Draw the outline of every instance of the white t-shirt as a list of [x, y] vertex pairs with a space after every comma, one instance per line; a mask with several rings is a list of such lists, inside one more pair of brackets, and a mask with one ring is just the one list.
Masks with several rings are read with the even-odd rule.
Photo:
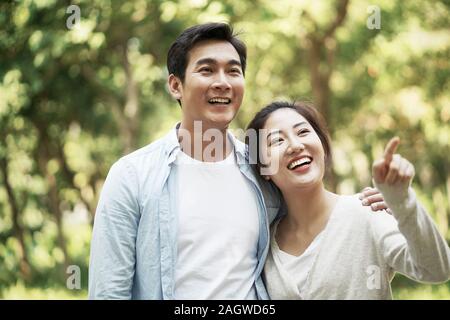
[[233, 151], [225, 160], [217, 162], [201, 162], [190, 157], [183, 152], [179, 152], [174, 167], [177, 171], [178, 195], [178, 235], [177, 260], [175, 272], [175, 299], [256, 299], [256, 291], [254, 286], [257, 263], [257, 247], [259, 232], [259, 220], [256, 194], [251, 185], [242, 174], [237, 165]]
[[[308, 275], [311, 269], [320, 246], [321, 240], [323, 233], [323, 231], [318, 234], [303, 253], [299, 256], [292, 255], [281, 250], [275, 240], [274, 250], [273, 254], [278, 256], [283, 266], [287, 272], [292, 278], [296, 285], [301, 296], [305, 286], [308, 278]], [[277, 221], [273, 228], [274, 236], [275, 236], [279, 221]]]

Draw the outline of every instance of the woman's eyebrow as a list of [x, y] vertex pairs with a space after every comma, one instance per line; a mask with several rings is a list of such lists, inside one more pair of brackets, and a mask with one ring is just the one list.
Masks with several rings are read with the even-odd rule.
[[275, 130], [271, 132], [267, 135], [266, 140], [268, 140], [271, 135], [274, 134], [281, 133], [281, 130]]
[[[293, 126], [292, 128], [294, 129], [299, 127], [303, 125], [307, 125], [308, 123], [306, 121], [302, 121], [294, 125]], [[283, 131], [279, 130], [275, 130], [271, 132], [267, 135], [266, 139], [268, 140], [270, 136], [274, 134], [280, 133]]]
[[303, 121], [301, 122], [300, 122], [294, 125], [293, 128], [294, 129], [302, 125], [307, 125], [307, 122]]

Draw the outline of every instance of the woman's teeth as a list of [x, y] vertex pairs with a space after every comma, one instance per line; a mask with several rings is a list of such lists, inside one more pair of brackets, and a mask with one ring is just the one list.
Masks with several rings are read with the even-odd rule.
[[292, 170], [299, 166], [311, 163], [313, 161], [309, 158], [303, 158], [292, 162], [288, 165], [288, 169], [291, 170]]

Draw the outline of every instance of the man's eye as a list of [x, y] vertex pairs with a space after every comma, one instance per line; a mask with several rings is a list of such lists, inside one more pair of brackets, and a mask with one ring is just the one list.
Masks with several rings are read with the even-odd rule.
[[234, 68], [229, 71], [232, 73], [240, 74], [241, 73], [240, 69], [236, 68]]
[[212, 72], [212, 69], [208, 67], [204, 67], [199, 70], [201, 72]]

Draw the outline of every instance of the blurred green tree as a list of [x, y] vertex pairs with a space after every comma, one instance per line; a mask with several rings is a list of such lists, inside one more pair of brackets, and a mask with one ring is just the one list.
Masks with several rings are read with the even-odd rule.
[[[49, 297], [28, 287], [54, 288], [55, 296], [85, 297], [91, 227], [102, 184], [112, 163], [121, 156], [158, 138], [180, 118], [180, 109], [167, 93], [165, 59], [170, 44], [181, 31], [190, 25], [211, 21], [231, 22], [248, 46], [248, 63], [245, 101], [232, 128], [244, 128], [255, 112], [274, 99], [312, 99], [326, 118], [332, 133], [335, 164], [330, 186], [341, 193], [354, 193], [371, 183], [370, 169], [373, 159], [381, 154], [385, 142], [395, 134], [402, 138], [401, 152], [416, 165], [415, 189], [442, 231], [449, 240], [450, 194], [449, 160], [450, 148], [450, 67], [449, 2], [337, 0], [328, 2], [314, 1], [227, 0], [133, 1], [103, 0], [64, 2], [53, 0], [25, 0], [0, 2], [0, 296], [13, 297], [30, 292], [31, 297]], [[82, 294], [65, 290], [66, 269], [71, 264], [78, 264], [84, 273]], [[422, 297], [410, 288], [418, 287], [398, 276], [394, 287], [400, 298]], [[381, 29], [367, 29], [368, 7], [377, 5], [381, 14]], [[72, 29], [67, 28], [68, 8], [72, 3], [80, 8], [81, 18]], [[436, 291], [430, 288], [426, 297], [450, 297], [450, 287], [443, 285]]]

